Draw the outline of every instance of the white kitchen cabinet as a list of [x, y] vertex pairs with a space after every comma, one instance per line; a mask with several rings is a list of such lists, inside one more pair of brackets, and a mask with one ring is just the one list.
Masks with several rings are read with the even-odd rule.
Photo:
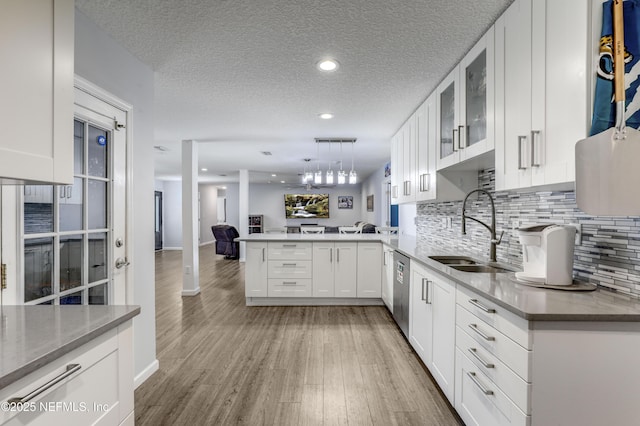
[[435, 159], [436, 143], [436, 99], [435, 95], [431, 95], [418, 109], [415, 114], [416, 141], [415, 142], [415, 170], [414, 175], [416, 195], [415, 196], [416, 201], [426, 201], [436, 199], [436, 163]]
[[591, 36], [589, 15], [590, 3], [579, 0], [558, 1], [544, 0], [516, 0], [495, 23], [496, 80], [496, 189], [501, 190], [568, 183], [575, 181], [574, 147], [577, 141], [586, 137], [589, 123], [589, 96], [590, 78], [588, 62], [590, 56], [589, 41]]
[[107, 425], [133, 424], [134, 396], [133, 357], [133, 337], [131, 321], [127, 321], [116, 328], [109, 331], [65, 355], [45, 365], [36, 371], [0, 390], [0, 401], [5, 402], [13, 398], [22, 398], [37, 390], [43, 391], [23, 404], [23, 411], [0, 410], [0, 425], [11, 425], [86, 425], [90, 424]]
[[312, 293], [313, 297], [357, 297], [357, 267], [358, 243], [354, 242], [313, 242], [313, 248], [312, 285], [313, 289]]
[[394, 266], [393, 257], [395, 250], [391, 247], [385, 245], [383, 248], [383, 264], [382, 283], [381, 296], [385, 304], [391, 313], [393, 313], [393, 296], [394, 274]]
[[74, 4], [73, 0], [47, 0], [39, 1], [5, 0], [2, 5], [0, 17], [0, 55], [3, 59], [3, 64], [0, 68], [0, 92], [3, 98], [0, 104], [0, 180], [73, 184], [73, 154]]
[[494, 30], [492, 26], [441, 83], [435, 91], [438, 115], [437, 130], [437, 169], [440, 170], [489, 152], [494, 149], [494, 54]]
[[401, 158], [399, 153], [402, 148], [401, 141], [401, 129], [392, 137], [390, 145], [391, 149], [390, 157], [391, 163], [391, 200], [392, 204], [397, 204], [399, 201], [402, 178], [400, 170], [402, 169], [399, 163]]
[[411, 268], [410, 333], [410, 342], [427, 367], [447, 398], [453, 403], [455, 374], [454, 364], [455, 352], [455, 320], [456, 286], [445, 279], [429, 271], [416, 262], [411, 262]]
[[379, 243], [365, 243], [359, 242], [357, 249], [357, 289], [356, 293], [358, 298], [380, 298], [382, 289], [382, 275], [383, 271], [382, 264], [382, 245]]
[[267, 255], [268, 244], [265, 242], [248, 242], [246, 245], [245, 283], [245, 297], [267, 297], [268, 264]]

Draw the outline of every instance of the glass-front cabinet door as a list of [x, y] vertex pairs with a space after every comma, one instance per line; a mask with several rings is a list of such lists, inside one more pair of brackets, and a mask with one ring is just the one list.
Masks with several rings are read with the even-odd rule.
[[438, 129], [437, 170], [458, 163], [459, 157], [458, 116], [459, 105], [458, 82], [459, 69], [457, 66], [441, 83], [436, 90], [437, 104]]
[[459, 137], [460, 160], [465, 160], [489, 151], [494, 148], [494, 83], [494, 26], [486, 33], [461, 61], [459, 66], [461, 87]]

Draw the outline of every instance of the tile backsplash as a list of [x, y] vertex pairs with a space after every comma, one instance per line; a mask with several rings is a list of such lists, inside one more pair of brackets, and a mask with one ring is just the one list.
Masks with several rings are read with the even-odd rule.
[[[479, 187], [493, 194], [496, 207], [497, 235], [504, 230], [504, 237], [497, 249], [498, 261], [521, 267], [522, 252], [515, 227], [543, 223], [580, 224], [582, 228], [581, 243], [575, 247], [574, 266], [574, 276], [578, 279], [591, 282], [627, 295], [640, 297], [640, 217], [599, 217], [587, 215], [577, 208], [574, 191], [548, 192], [533, 192], [495, 191], [495, 169], [488, 169], [479, 173]], [[461, 236], [461, 213], [462, 201], [433, 203], [418, 203], [416, 222], [418, 243], [436, 244], [452, 249], [462, 249], [488, 259], [490, 234], [488, 230], [473, 221], [467, 221], [467, 236]], [[490, 225], [490, 205], [485, 194], [468, 199], [467, 214], [477, 218]]]

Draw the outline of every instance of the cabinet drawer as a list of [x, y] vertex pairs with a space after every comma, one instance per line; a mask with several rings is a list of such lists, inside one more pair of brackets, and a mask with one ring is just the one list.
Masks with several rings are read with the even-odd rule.
[[[12, 398], [21, 398], [32, 392], [42, 388], [62, 375], [68, 373], [67, 377], [49, 388], [23, 405], [29, 409], [20, 412], [0, 410], [0, 425], [51, 425], [55, 424], [76, 425], [85, 425], [111, 419], [111, 424], [118, 423], [118, 385], [118, 344], [116, 328], [73, 351], [55, 360], [36, 371], [0, 390], [0, 402], [4, 403]], [[66, 369], [71, 365], [79, 365], [79, 369], [72, 373]], [[67, 407], [60, 407], [61, 402]], [[98, 410], [95, 404], [100, 404]]]
[[531, 351], [527, 350], [494, 328], [459, 305], [456, 305], [456, 324], [460, 329], [465, 330], [472, 339], [503, 362], [525, 381], [530, 382], [530, 369]]
[[312, 279], [268, 279], [268, 297], [312, 297]]
[[459, 327], [456, 328], [456, 347], [483, 373], [492, 381], [526, 414], [530, 414], [530, 391], [531, 385], [521, 378], [509, 368], [498, 358], [476, 342], [466, 331]]
[[529, 426], [531, 422], [531, 417], [522, 412], [505, 394], [500, 388], [478, 369], [476, 365], [467, 358], [460, 349], [456, 349], [456, 360], [455, 407], [466, 425], [495, 426]]
[[461, 286], [458, 286], [456, 299], [457, 303], [466, 309], [522, 346], [527, 349], [532, 349], [532, 343], [528, 327], [528, 322], [502, 307], [475, 293]]
[[268, 278], [312, 278], [312, 261], [268, 261]]
[[294, 242], [290, 243], [286, 242], [268, 242], [268, 260], [312, 260], [312, 243], [306, 242]]

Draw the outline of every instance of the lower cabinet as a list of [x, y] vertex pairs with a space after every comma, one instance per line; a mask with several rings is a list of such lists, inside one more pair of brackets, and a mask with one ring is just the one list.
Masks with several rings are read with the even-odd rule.
[[393, 295], [394, 273], [394, 263], [393, 261], [394, 249], [387, 246], [383, 246], [383, 262], [381, 296], [383, 301], [391, 313], [393, 313]]
[[268, 280], [267, 271], [268, 266], [267, 255], [267, 242], [252, 242], [246, 245], [245, 281], [245, 297], [267, 297]]
[[357, 293], [357, 243], [353, 242], [338, 243], [328, 242], [313, 242], [313, 297], [356, 297]]
[[[0, 410], [0, 425], [79, 425], [134, 425], [133, 335], [131, 321], [127, 321], [116, 328], [109, 331], [67, 354], [49, 363], [32, 373], [0, 390], [0, 401], [5, 402], [15, 398], [22, 398], [20, 410]], [[28, 395], [34, 396], [26, 400]]]
[[448, 282], [445, 278], [430, 272], [416, 262], [411, 262], [411, 267], [410, 336], [410, 342], [433, 376], [448, 399], [453, 403], [454, 399], [454, 387], [455, 371], [454, 367], [455, 349], [455, 319], [456, 285]]
[[356, 294], [358, 298], [381, 298], [382, 274], [382, 270], [379, 266], [382, 260], [382, 246], [378, 243], [358, 243], [357, 264], [357, 289]]

